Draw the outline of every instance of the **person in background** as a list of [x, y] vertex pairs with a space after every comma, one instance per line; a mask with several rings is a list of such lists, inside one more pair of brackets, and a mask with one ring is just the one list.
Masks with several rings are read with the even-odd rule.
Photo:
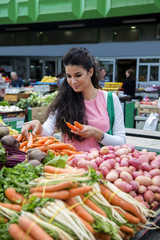
[[103, 89], [105, 86], [105, 82], [110, 82], [110, 78], [107, 76], [107, 72], [105, 68], [101, 67], [100, 69], [99, 67], [99, 84]]
[[133, 99], [135, 96], [136, 80], [135, 75], [135, 71], [132, 69], [128, 69], [128, 71], [127, 69], [125, 73], [126, 77], [126, 78], [123, 83], [122, 87], [124, 91], [124, 94], [130, 95]]
[[63, 73], [59, 73], [56, 77], [57, 77], [57, 86], [61, 86], [59, 85], [63, 82], [64, 78], [64, 74]]
[[23, 79], [19, 77], [18, 76], [16, 72], [12, 72], [10, 73], [11, 81], [11, 82], [9, 86], [12, 87], [23, 87], [24, 85]]
[[[48, 110], [48, 117], [42, 126], [38, 120], [27, 122], [23, 125], [21, 132], [24, 135], [28, 137], [28, 132], [31, 128], [34, 135], [48, 136], [52, 136], [56, 130], [61, 132], [61, 142], [72, 144], [78, 151], [89, 151], [90, 148], [100, 149], [100, 144], [105, 145], [120, 145], [124, 144], [126, 140], [125, 135], [124, 120], [122, 108], [121, 104], [117, 95], [112, 92], [113, 102], [113, 110], [115, 117], [112, 134], [108, 133], [110, 129], [110, 118], [109, 118], [107, 102], [108, 96], [108, 92], [100, 89], [98, 75], [95, 60], [88, 50], [84, 48], [79, 47], [77, 48], [72, 48], [67, 51], [63, 58], [63, 63], [65, 68], [66, 76], [59, 88], [57, 96], [51, 104]], [[71, 130], [65, 123], [68, 122], [74, 125], [74, 121], [81, 123], [83, 129], [77, 129]]]
[[1, 83], [2, 85], [4, 83], [6, 78], [5, 75], [5, 69], [1, 67], [0, 67], [0, 101], [4, 100], [5, 90], [5, 88], [3, 87], [1, 87]]

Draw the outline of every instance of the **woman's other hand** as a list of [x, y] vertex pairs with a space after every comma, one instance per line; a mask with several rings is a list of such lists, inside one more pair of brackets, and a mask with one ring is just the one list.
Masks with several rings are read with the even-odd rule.
[[35, 135], [40, 135], [43, 129], [43, 128], [39, 120], [34, 120], [24, 123], [24, 124], [22, 128], [21, 133], [27, 137], [28, 139], [28, 131], [31, 130], [32, 130], [32, 134]]
[[100, 130], [94, 127], [87, 125], [83, 125], [83, 129], [81, 130], [80, 131], [77, 127], [77, 131], [75, 131], [71, 130], [72, 133], [79, 135], [84, 138], [93, 137], [97, 139], [95, 140], [99, 141], [99, 139], [101, 139], [103, 135], [103, 132]]

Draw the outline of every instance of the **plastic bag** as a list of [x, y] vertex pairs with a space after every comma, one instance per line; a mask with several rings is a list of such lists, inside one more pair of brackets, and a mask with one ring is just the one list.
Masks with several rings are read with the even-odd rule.
[[145, 122], [143, 129], [144, 130], [156, 131], [157, 127], [157, 124], [159, 119], [158, 118], [158, 114], [156, 113], [151, 113]]

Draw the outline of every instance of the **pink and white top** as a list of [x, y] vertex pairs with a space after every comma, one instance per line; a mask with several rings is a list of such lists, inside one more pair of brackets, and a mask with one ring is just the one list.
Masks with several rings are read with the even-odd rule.
[[[107, 107], [103, 92], [104, 91], [99, 90], [97, 95], [95, 99], [88, 101], [86, 100], [84, 101], [86, 110], [86, 114], [88, 122], [88, 125], [95, 127], [99, 129], [104, 132], [108, 132], [109, 128], [110, 128], [108, 112], [107, 111]], [[69, 140], [66, 135], [63, 142], [70, 143], [79, 151], [87, 151], [91, 148], [93, 148], [100, 149], [100, 145], [94, 137], [90, 137], [81, 142], [75, 139], [74, 141]]]
[[[115, 119], [113, 127], [113, 135], [110, 135], [106, 133], [109, 129], [110, 128], [108, 112], [107, 111], [107, 103], [108, 91], [98, 90], [98, 93], [95, 99], [88, 101], [85, 100], [86, 113], [88, 121], [88, 124], [101, 130], [105, 132], [103, 140], [100, 143], [104, 145], [112, 145], [110, 146], [120, 145], [124, 144], [126, 141], [125, 132], [124, 121], [123, 112], [121, 104], [117, 95], [113, 93], [113, 101], [114, 105]], [[100, 149], [100, 146], [96, 139], [92, 137], [88, 138], [83, 141], [79, 142], [80, 141], [74, 140], [75, 141], [68, 140], [67, 136], [62, 136], [60, 141], [70, 143], [78, 150], [87, 151], [91, 148], [95, 148]], [[56, 116], [50, 115], [46, 121], [43, 125], [43, 130], [41, 134], [43, 136], [51, 136], [54, 134], [55, 130]]]

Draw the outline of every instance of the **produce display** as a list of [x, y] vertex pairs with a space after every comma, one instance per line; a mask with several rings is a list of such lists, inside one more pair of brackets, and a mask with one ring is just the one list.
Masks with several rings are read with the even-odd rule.
[[21, 98], [17, 104], [16, 103], [17, 107], [18, 107], [24, 110], [25, 110], [30, 107], [31, 107], [48, 106], [55, 98], [58, 92], [56, 90], [55, 92], [48, 94], [44, 95], [37, 92], [34, 92], [26, 99]]
[[[70, 144], [60, 142], [54, 137], [47, 137], [33, 136], [30, 131], [28, 140], [21, 134], [17, 134], [13, 136], [8, 134], [9, 130], [0, 136], [1, 143], [0, 148], [0, 190], [0, 235], [1, 240], [24, 240], [28, 239], [33, 240], [49, 240], [53, 239], [62, 240], [126, 240], [130, 240], [140, 231], [145, 228], [150, 229], [157, 229], [160, 227], [150, 220], [155, 217], [156, 213], [152, 208], [160, 203], [160, 156], [153, 152], [148, 152], [145, 148], [141, 151], [136, 150], [132, 145], [126, 144], [119, 146], [104, 146], [99, 150], [91, 148], [89, 152], [79, 152]], [[75, 126], [81, 127], [81, 124], [75, 121], [72, 126], [66, 121], [66, 125], [72, 129]]]
[[50, 83], [57, 82], [57, 78], [56, 77], [48, 76], [44, 76], [41, 81], [42, 82], [46, 83]]
[[144, 105], [142, 104], [146, 105], [150, 105], [157, 106], [158, 102], [158, 100], [151, 101], [148, 97], [147, 95], [143, 100], [138, 103], [140, 104]]
[[76, 155], [69, 163], [69, 165], [74, 167], [87, 169], [91, 165], [97, 172], [97, 174], [102, 174], [105, 179], [111, 182], [121, 190], [128, 193], [147, 207], [150, 208], [157, 204], [160, 200], [160, 156], [153, 152], [148, 152], [145, 148], [141, 151], [136, 150], [133, 145], [125, 144], [121, 146], [105, 146], [100, 149], [100, 152], [96, 149], [90, 149], [90, 152], [85, 152], [81, 154]]

